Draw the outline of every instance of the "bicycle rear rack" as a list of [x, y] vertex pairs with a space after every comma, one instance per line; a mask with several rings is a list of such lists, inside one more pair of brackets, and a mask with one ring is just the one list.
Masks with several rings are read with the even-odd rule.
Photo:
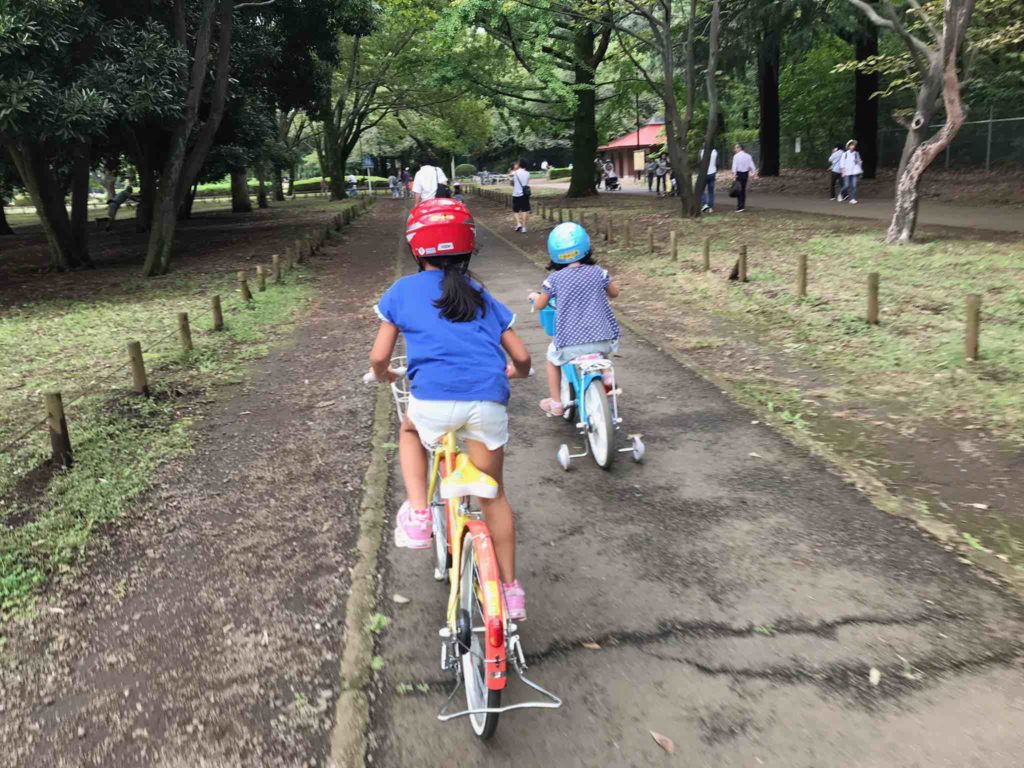
[[561, 707], [562, 699], [526, 677], [523, 672], [527, 667], [523, 650], [517, 634], [510, 638], [509, 643], [514, 670], [522, 682], [545, 697], [545, 701], [523, 702], [502, 707], [471, 709], [450, 713], [447, 710], [458, 691], [464, 684], [460, 666], [456, 666], [457, 678], [455, 685], [437, 716], [438, 721], [445, 722], [461, 717], [480, 714], [500, 714], [516, 710], [527, 709], [556, 709]]

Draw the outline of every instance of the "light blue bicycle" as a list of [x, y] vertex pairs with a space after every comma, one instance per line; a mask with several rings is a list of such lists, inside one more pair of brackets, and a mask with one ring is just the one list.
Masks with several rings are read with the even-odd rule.
[[[618, 396], [622, 393], [616, 381], [613, 363], [602, 354], [596, 353], [578, 357], [561, 366], [561, 386], [560, 399], [565, 420], [575, 424], [581, 435], [585, 436], [583, 453], [572, 454], [568, 445], [563, 443], [558, 449], [557, 460], [562, 469], [568, 471], [572, 459], [592, 455], [598, 466], [606, 470], [610, 467], [617, 453], [631, 453], [634, 462], [641, 462], [645, 452], [645, 445], [640, 434], [628, 434], [629, 447], [614, 449], [615, 435], [620, 429], [623, 420], [618, 414]], [[555, 299], [539, 312], [541, 325], [550, 337], [555, 335]]]

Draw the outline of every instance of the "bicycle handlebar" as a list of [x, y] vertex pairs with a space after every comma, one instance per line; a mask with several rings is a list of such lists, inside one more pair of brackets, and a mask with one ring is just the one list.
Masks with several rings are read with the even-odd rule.
[[[377, 378], [372, 370], [369, 370], [362, 378], [363, 384], [372, 384], [381, 382], [381, 380]], [[389, 369], [389, 372], [393, 373], [395, 376], [400, 378], [406, 375], [407, 369], [405, 366], [396, 368]]]

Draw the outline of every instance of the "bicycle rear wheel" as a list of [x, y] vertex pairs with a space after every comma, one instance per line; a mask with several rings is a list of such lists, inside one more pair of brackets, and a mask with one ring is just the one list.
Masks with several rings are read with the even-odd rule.
[[434, 579], [440, 582], [446, 582], [449, 577], [449, 570], [451, 566], [451, 556], [448, 543], [447, 503], [440, 495], [440, 478], [438, 478], [433, 499], [431, 501], [432, 528], [434, 541], [435, 558]]
[[611, 410], [602, 378], [595, 378], [589, 384], [584, 394], [588, 425], [587, 438], [595, 461], [602, 469], [608, 469], [611, 465], [615, 455], [612, 444], [614, 429]]
[[[487, 622], [481, 599], [484, 589], [477, 566], [475, 537], [466, 535], [462, 553], [461, 580], [459, 597], [460, 621], [466, 623], [468, 645], [464, 646], [461, 659], [468, 710], [499, 708], [501, 699], [501, 690], [490, 690], [487, 685], [487, 655], [486, 642]], [[482, 739], [492, 738], [498, 723], [498, 713], [488, 712], [468, 716], [474, 733]]]

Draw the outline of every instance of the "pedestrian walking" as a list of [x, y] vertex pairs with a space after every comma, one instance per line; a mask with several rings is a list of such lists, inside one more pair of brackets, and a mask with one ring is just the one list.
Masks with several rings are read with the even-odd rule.
[[[713, 213], [718, 154], [716, 149], [712, 148], [710, 154], [706, 176], [705, 189], [701, 194], [702, 212]], [[701, 149], [699, 155], [700, 159], [703, 160], [704, 151]]]
[[648, 189], [649, 192], [653, 191], [654, 178], [657, 165], [653, 158], [647, 160], [645, 167], [645, 171]]
[[119, 210], [130, 198], [133, 193], [133, 187], [129, 184], [124, 190], [107, 201], [108, 209], [108, 222], [106, 228], [106, 232], [111, 230]]
[[396, 199], [401, 197], [398, 178], [393, 171], [388, 178], [388, 184], [392, 199]]
[[408, 197], [410, 193], [412, 176], [411, 178], [409, 167], [405, 167], [400, 174], [402, 193], [402, 197]]
[[608, 183], [608, 179], [615, 179], [617, 182], [618, 176], [612, 161], [610, 159], [605, 162], [604, 167], [603, 174], [605, 181], [605, 186], [606, 192], [609, 188]]
[[512, 209], [515, 222], [514, 231], [527, 233], [527, 221], [531, 209], [530, 202], [531, 193], [529, 172], [522, 167], [522, 162], [518, 159], [513, 165], [510, 175], [513, 189], [512, 194]]
[[857, 149], [857, 141], [852, 139], [847, 142], [846, 149], [841, 159], [841, 171], [843, 180], [842, 191], [842, 197], [848, 199], [851, 204], [857, 204], [857, 187], [859, 176], [863, 173], [862, 160]]
[[543, 160], [540, 165], [540, 170], [546, 172], [547, 172], [550, 166], [549, 165], [548, 161], [544, 160]]
[[734, 149], [734, 155], [732, 163], [732, 171], [734, 175], [734, 183], [729, 195], [737, 198], [737, 205], [736, 212], [744, 212], [746, 202], [746, 190], [748, 181], [752, 174], [756, 178], [757, 170], [752, 157], [741, 144], [735, 144]]
[[658, 197], [664, 197], [667, 191], [666, 186], [668, 173], [670, 169], [666, 158], [663, 154], [657, 161], [654, 172], [655, 176], [655, 189]]
[[448, 184], [448, 180], [442, 169], [434, 164], [435, 159], [431, 154], [418, 170], [413, 180], [414, 206], [436, 197], [441, 198], [449, 198], [451, 193]]
[[828, 159], [831, 177], [830, 190], [830, 199], [834, 202], [837, 198], [837, 184], [841, 184], [842, 175], [841, 168], [841, 163], [844, 151], [841, 144], [836, 144], [834, 149]]

